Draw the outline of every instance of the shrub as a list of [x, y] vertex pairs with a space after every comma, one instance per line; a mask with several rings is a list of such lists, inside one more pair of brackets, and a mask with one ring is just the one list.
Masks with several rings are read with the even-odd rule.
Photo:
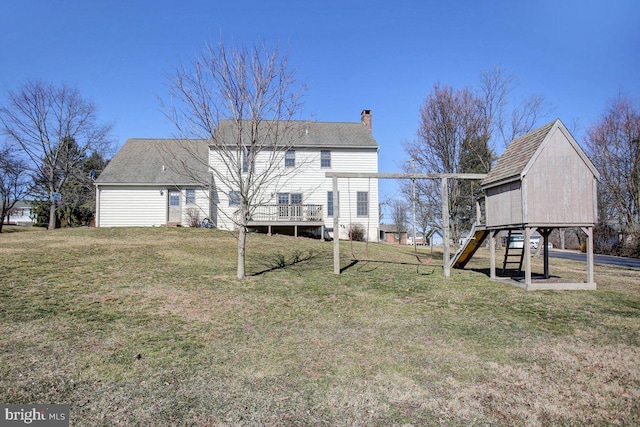
[[186, 214], [187, 222], [188, 226], [196, 228], [200, 226], [200, 218], [199, 214], [198, 209], [194, 208], [190, 208], [186, 210]]
[[349, 232], [350, 238], [351, 240], [355, 241], [359, 241], [363, 242], [366, 241], [367, 235], [366, 230], [362, 224], [352, 224]]

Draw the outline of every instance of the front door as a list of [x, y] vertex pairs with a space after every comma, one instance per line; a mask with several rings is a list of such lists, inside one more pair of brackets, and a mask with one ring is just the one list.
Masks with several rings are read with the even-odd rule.
[[168, 223], [182, 223], [182, 216], [180, 191], [176, 190], [169, 190], [168, 195]]

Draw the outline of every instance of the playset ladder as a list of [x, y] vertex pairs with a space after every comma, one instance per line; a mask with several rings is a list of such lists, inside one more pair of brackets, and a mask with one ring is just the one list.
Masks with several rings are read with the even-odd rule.
[[522, 241], [522, 247], [515, 247], [515, 243], [512, 239], [512, 236], [521, 236], [523, 233], [519, 231], [509, 230], [506, 245], [505, 257], [504, 257], [502, 273], [504, 275], [506, 271], [508, 265], [518, 265], [518, 273], [522, 274], [522, 267], [524, 256], [524, 245], [525, 243], [523, 238]]

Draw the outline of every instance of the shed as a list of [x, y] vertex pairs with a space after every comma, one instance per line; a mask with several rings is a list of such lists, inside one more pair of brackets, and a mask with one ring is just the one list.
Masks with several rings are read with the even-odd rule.
[[[524, 287], [529, 290], [538, 289], [596, 289], [593, 274], [593, 229], [597, 219], [597, 183], [599, 173], [561, 120], [557, 119], [537, 129], [512, 141], [481, 183], [484, 194], [484, 215], [478, 214], [479, 219], [474, 230], [477, 236], [490, 238], [491, 261], [491, 278], [496, 278], [495, 241], [499, 232], [505, 230], [522, 231], [524, 236], [523, 252], [520, 258], [524, 263]], [[548, 237], [554, 228], [580, 227], [587, 234], [587, 279], [585, 283], [532, 283], [530, 255], [530, 243], [532, 234], [537, 230], [544, 238], [544, 278], [549, 278]]]

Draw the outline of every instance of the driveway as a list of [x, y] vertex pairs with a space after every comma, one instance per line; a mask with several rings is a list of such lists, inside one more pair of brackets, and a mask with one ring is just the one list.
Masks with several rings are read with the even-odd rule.
[[[594, 264], [600, 264], [618, 266], [630, 268], [640, 269], [640, 259], [619, 257], [594, 254]], [[586, 254], [577, 252], [556, 250], [551, 249], [549, 253], [550, 257], [586, 262]]]

